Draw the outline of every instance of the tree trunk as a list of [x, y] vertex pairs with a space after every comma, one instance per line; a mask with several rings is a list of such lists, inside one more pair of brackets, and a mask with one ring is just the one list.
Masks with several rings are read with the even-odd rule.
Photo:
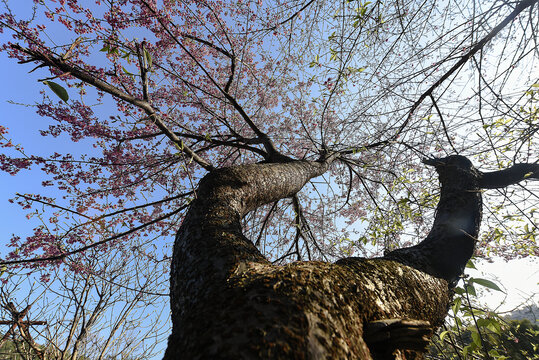
[[259, 206], [296, 194], [308, 180], [325, 172], [330, 162], [296, 161], [282, 164], [256, 164], [216, 170], [207, 175], [201, 182], [195, 199], [177, 235], [174, 250], [171, 274], [171, 300], [173, 327], [165, 359], [248, 359], [267, 358], [280, 359], [371, 359], [371, 351], [364, 340], [365, 326], [375, 320], [390, 319], [418, 319], [436, 326], [441, 324], [446, 315], [450, 299], [447, 282], [396, 262], [380, 259], [342, 261], [339, 265], [320, 262], [297, 262], [284, 266], [275, 266], [269, 263], [242, 233], [240, 220], [249, 211]]
[[[458, 276], [473, 250], [479, 228], [481, 205], [479, 186], [492, 188], [509, 184], [498, 184], [499, 172], [482, 174], [463, 156], [452, 156], [445, 159], [424, 161], [436, 167], [442, 183], [442, 195], [432, 231], [426, 239], [414, 247], [399, 250], [377, 259], [347, 258], [333, 264], [321, 262], [297, 262], [282, 266], [271, 265], [242, 233], [240, 221], [245, 214], [257, 207], [295, 194], [311, 179], [325, 172], [332, 161], [296, 161], [274, 164], [255, 164], [214, 170], [200, 182], [196, 197], [176, 237], [171, 270], [171, 301], [173, 328], [164, 359], [419, 359], [433, 331], [442, 324], [450, 305], [452, 281]], [[531, 165], [536, 173], [531, 174], [528, 166], [512, 167], [513, 183], [529, 177], [537, 177], [537, 166]], [[454, 257], [453, 262], [447, 262], [447, 251]]]

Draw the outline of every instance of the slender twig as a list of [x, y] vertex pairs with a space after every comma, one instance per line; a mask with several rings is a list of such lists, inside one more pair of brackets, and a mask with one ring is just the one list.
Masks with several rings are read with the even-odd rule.
[[302, 233], [301, 212], [301, 208], [299, 202], [299, 200], [297, 194], [292, 197], [292, 201], [295, 214], [294, 219], [294, 224], [296, 228], [296, 232], [294, 240], [294, 242], [296, 249], [297, 257], [297, 261], [301, 261], [301, 258], [299, 248], [299, 240], [303, 237]]
[[460, 153], [458, 151], [453, 144], [453, 143], [449, 135], [442, 113], [437, 104], [437, 102], [432, 94], [429, 94], [429, 95], [436, 110], [439, 116], [444, 132], [445, 135], [451, 147], [456, 154]]
[[495, 27], [463, 56], [440, 78], [419, 97], [412, 105], [404, 122], [399, 127], [396, 132], [387, 139], [362, 147], [365, 148], [372, 148], [387, 145], [398, 138], [410, 122], [415, 111], [421, 104], [426, 97], [430, 96], [437, 87], [438, 87], [479, 51], [507, 25], [517, 17], [522, 12], [529, 7], [537, 4], [539, 0], [525, 0], [518, 3], [513, 11], [501, 22]]
[[491, 360], [491, 358], [489, 354], [490, 346], [485, 340], [483, 335], [478, 324], [477, 319], [473, 310], [469, 296], [468, 287], [468, 283], [465, 283], [465, 293], [467, 302], [470, 309], [470, 313], [480, 338], [481, 344], [484, 348], [484, 356], [485, 354], [487, 360]]
[[271, 30], [275, 30], [277, 27], [282, 25], [292, 20], [296, 17], [299, 16], [300, 13], [308, 7], [315, 2], [315, 0], [311, 0], [309, 1], [297, 11], [289, 17], [281, 22], [274, 26], [269, 28]]
[[261, 238], [270, 218], [271, 218], [271, 214], [275, 211], [276, 207], [277, 207], [278, 201], [275, 201], [270, 209], [266, 215], [266, 216], [263, 222], [258, 236], [256, 241], [255, 242], [255, 246], [259, 247]]
[[235, 72], [236, 64], [236, 60], [235, 56], [226, 50], [216, 45], [211, 42], [186, 33], [181, 33], [182, 36], [189, 39], [199, 42], [217, 51], [226, 56], [230, 59], [230, 73], [229, 78], [223, 90], [228, 93], [231, 85], [233, 81]]
[[51, 203], [35, 198], [22, 194], [18, 193], [14, 193], [17, 195], [15, 196], [21, 197], [29, 201], [36, 202], [55, 208], [57, 208], [64, 211], [84, 217], [92, 221], [94, 220], [90, 217], [81, 213], [67, 208], [56, 204]]
[[[221, 140], [206, 136], [194, 134], [176, 132], [174, 133], [180, 137], [184, 137], [200, 141], [204, 141], [211, 144], [229, 146], [251, 151], [260, 155], [264, 157], [267, 155], [264, 151], [258, 148], [250, 146], [246, 144], [260, 144], [263, 142], [258, 138], [248, 138], [240, 137], [239, 139], [227, 141], [228, 140]], [[128, 138], [123, 138], [118, 141], [128, 141], [151, 138], [159, 136], [164, 134], [161, 131], [156, 133], [146, 134], [132, 137]]]
[[30, 56], [30, 61], [38, 61], [50, 67], [56, 68], [77, 78], [113, 96], [129, 103], [143, 110], [157, 127], [182, 151], [192, 158], [193, 160], [205, 169], [209, 171], [213, 170], [213, 166], [207, 161], [199, 156], [169, 129], [160, 116], [148, 101], [135, 97], [96, 77], [83, 69], [70, 64], [58, 57], [36, 50], [26, 48], [14, 43], [11, 47]]
[[163, 29], [168, 33], [171, 38], [194, 62], [197, 66], [217, 89], [230, 103], [253, 132], [261, 139], [268, 154], [267, 158], [270, 160], [275, 158], [279, 153], [270, 139], [252, 120], [235, 98], [219, 84], [209, 72], [200, 62], [166, 25], [154, 9], [145, 1], [141, 0], [142, 3], [155, 15], [157, 20]]
[[146, 227], [168, 218], [182, 211], [190, 205], [187, 204], [175, 210], [154, 219], [148, 222], [136, 227], [126, 231], [102, 240], [79, 248], [74, 250], [65, 252], [59, 255], [57, 255], [39, 258], [26, 259], [16, 260], [0, 261], [0, 265], [11, 265], [32, 263], [48, 261], [52, 261], [61, 260], [67, 257], [75, 254], [80, 253], [95, 247], [100, 246], [127, 235], [131, 234], [140, 230]]

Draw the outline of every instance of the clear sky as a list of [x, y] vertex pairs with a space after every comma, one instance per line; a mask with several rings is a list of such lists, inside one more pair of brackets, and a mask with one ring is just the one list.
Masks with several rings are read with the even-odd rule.
[[[47, 121], [37, 116], [34, 109], [20, 105], [11, 104], [7, 101], [30, 104], [37, 101], [41, 97], [39, 92], [44, 86], [37, 82], [34, 76], [27, 74], [31, 67], [17, 64], [14, 60], [8, 58], [3, 52], [0, 56], [0, 66], [3, 70], [4, 85], [0, 87], [1, 125], [9, 128], [9, 135], [14, 144], [22, 144], [25, 150], [29, 153], [40, 150], [44, 147], [53, 152], [58, 145], [51, 142], [39, 135], [37, 131]], [[13, 197], [16, 192], [23, 193], [33, 193], [41, 191], [41, 183], [42, 179], [38, 176], [38, 172], [22, 171], [16, 176], [12, 176], [4, 172], [0, 172], [0, 209], [2, 216], [3, 224], [1, 232], [2, 236], [1, 243], [5, 243], [13, 232], [30, 234], [32, 225], [25, 217], [19, 206], [8, 203], [8, 199]], [[4, 253], [5, 249], [1, 249], [0, 253]], [[63, 144], [64, 148], [69, 144]]]
[[[477, 270], [469, 269], [466, 272], [473, 277], [484, 278], [496, 282], [506, 293], [502, 293], [497, 291], [483, 291], [480, 297], [481, 302], [487, 304], [489, 308], [502, 312], [509, 311], [524, 303], [539, 305], [539, 259], [531, 257], [526, 259], [506, 261], [499, 258], [492, 262], [481, 261], [476, 263]], [[480, 288], [480, 286], [475, 287]]]
[[[8, 128], [8, 136], [14, 144], [21, 144], [27, 154], [73, 153], [75, 155], [88, 152], [92, 150], [86, 143], [73, 143], [66, 137], [61, 136], [57, 138], [44, 137], [39, 134], [39, 129], [46, 129], [52, 121], [37, 115], [35, 108], [23, 105], [32, 105], [40, 102], [42, 90], [54, 100], [57, 96], [46, 86], [37, 80], [48, 75], [48, 71], [41, 69], [29, 74], [35, 65], [31, 64], [18, 64], [14, 59], [9, 59], [5, 53], [0, 53], [0, 67], [2, 71], [3, 84], [0, 88], [0, 125]], [[14, 177], [0, 170], [0, 214], [2, 218], [2, 225], [0, 229], [0, 259], [13, 249], [6, 247], [13, 233], [24, 238], [33, 233], [32, 229], [40, 224], [40, 220], [34, 217], [27, 219], [26, 214], [18, 205], [9, 203], [8, 199], [13, 198], [16, 193], [44, 193], [48, 196], [55, 197], [62, 196], [51, 187], [43, 188], [40, 183], [45, 179], [39, 170], [36, 166], [34, 171], [22, 170]], [[33, 2], [32, 0], [9, 0], [9, 4], [14, 13], [21, 16], [30, 15]], [[0, 37], [0, 42], [12, 41], [11, 37], [4, 32]], [[0, 152], [10, 155], [21, 156], [11, 150], [2, 148]], [[15, 303], [24, 303], [25, 298], [16, 298]], [[163, 321], [168, 321], [168, 314], [155, 315], [163, 317]], [[39, 313], [37, 302], [31, 312]], [[18, 294], [24, 297], [25, 289], [21, 288]], [[161, 348], [165, 346], [166, 342], [160, 344]], [[166, 304], [164, 310], [169, 309]], [[22, 284], [26, 287], [26, 282]], [[162, 356], [158, 355], [156, 359]]]
[[[35, 107], [27, 106], [40, 103], [43, 91], [54, 100], [58, 97], [45, 85], [39, 80], [51, 75], [46, 69], [39, 69], [33, 72], [29, 73], [36, 66], [32, 63], [24, 64], [18, 64], [16, 60], [8, 58], [6, 53], [0, 53], [0, 63], [4, 82], [0, 89], [1, 125], [8, 128], [8, 136], [14, 144], [21, 144], [27, 154], [35, 154], [70, 153], [76, 156], [85, 153], [91, 153], [92, 150], [85, 141], [74, 143], [67, 137], [60, 136], [56, 138], [40, 136], [39, 130], [47, 129], [48, 125], [56, 122], [37, 115]], [[15, 193], [44, 193], [49, 196], [58, 197], [58, 193], [54, 192], [53, 187], [42, 188], [41, 183], [45, 178], [40, 176], [39, 167], [34, 167], [36, 171], [21, 170], [15, 177], [4, 172], [0, 172], [0, 211], [3, 216], [4, 224], [1, 231], [2, 237], [0, 241], [0, 254], [4, 254], [5, 250], [1, 245], [5, 243], [13, 232], [19, 235], [30, 235], [31, 231], [39, 222], [26, 219], [25, 214], [17, 205], [8, 203], [8, 199], [14, 197]], [[27, 18], [31, 17], [33, 0], [9, 0], [8, 3], [13, 13]], [[0, 35], [1, 44], [7, 41], [14, 41], [6, 32]], [[16, 156], [21, 155], [11, 149], [1, 149], [4, 153]], [[102, 107], [98, 110], [107, 110]]]

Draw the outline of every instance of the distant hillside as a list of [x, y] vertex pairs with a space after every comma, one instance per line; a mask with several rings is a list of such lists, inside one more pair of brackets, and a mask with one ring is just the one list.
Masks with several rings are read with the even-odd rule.
[[539, 307], [537, 304], [533, 304], [516, 310], [510, 313], [506, 316], [506, 318], [514, 320], [519, 320], [528, 319], [529, 321], [533, 323], [535, 322], [539, 322]]

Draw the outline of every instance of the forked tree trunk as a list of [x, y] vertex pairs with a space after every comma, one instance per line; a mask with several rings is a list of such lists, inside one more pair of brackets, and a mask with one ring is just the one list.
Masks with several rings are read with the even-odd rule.
[[275, 164], [255, 164], [215, 170], [200, 182], [196, 197], [176, 237], [171, 272], [171, 301], [173, 328], [164, 359], [419, 359], [432, 330], [442, 324], [451, 302], [451, 290], [447, 281], [403, 264], [398, 255], [395, 259], [346, 259], [335, 264], [320, 262], [297, 262], [283, 266], [271, 265], [242, 233], [241, 220], [246, 213], [262, 205], [294, 195], [312, 178], [323, 174], [330, 165], [329, 161], [297, 161]]

